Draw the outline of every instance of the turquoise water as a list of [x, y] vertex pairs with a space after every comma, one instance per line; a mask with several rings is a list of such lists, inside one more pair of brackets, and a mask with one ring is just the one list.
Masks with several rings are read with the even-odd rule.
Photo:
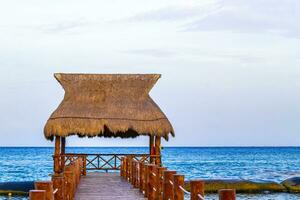
[[[238, 193], [237, 198], [237, 200], [298, 200], [300, 199], [300, 195], [298, 194], [268, 194], [248, 195], [239, 195]], [[12, 198], [4, 197], [0, 198], [2, 200], [29, 200], [25, 197], [10, 197]], [[208, 195], [204, 197], [207, 200], [218, 200], [218, 199], [217, 195]], [[189, 198], [187, 197], [184, 199], [188, 200]]]
[[[211, 179], [243, 179], [259, 181], [271, 181], [280, 182], [289, 177], [293, 176], [300, 175], [300, 148], [295, 147], [265, 148], [258, 148], [254, 147], [244, 148], [239, 147], [223, 148], [170, 148], [162, 149], [163, 163], [170, 169], [175, 170], [184, 175], [187, 180], [208, 178]], [[50, 178], [49, 174], [52, 173], [52, 167], [53, 163], [52, 158], [53, 148], [3, 148], [0, 148], [0, 182], [13, 181], [45, 180]], [[127, 148], [117, 148], [67, 148], [66, 152], [95, 153], [147, 153], [148, 148], [137, 147]], [[275, 194], [259, 196], [240, 196], [240, 199], [300, 199], [300, 195], [285, 194], [283, 195]]]
[[[298, 200], [300, 199], [300, 195], [298, 194], [264, 194], [248, 195], [244, 195], [238, 194], [237, 196], [237, 200]], [[12, 198], [4, 197], [0, 197], [1, 200], [28, 200], [28, 198], [24, 197], [10, 197]], [[205, 200], [218, 200], [218, 199], [217, 195], [206, 195], [205, 198]], [[190, 198], [188, 197], [184, 198], [187, 200]]]

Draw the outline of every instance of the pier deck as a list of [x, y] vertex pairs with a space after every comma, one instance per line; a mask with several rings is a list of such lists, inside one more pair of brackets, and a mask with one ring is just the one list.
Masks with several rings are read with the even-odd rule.
[[108, 173], [92, 172], [82, 177], [79, 185], [76, 191], [75, 200], [109, 200], [113, 199], [128, 200], [144, 200], [146, 199], [138, 189], [133, 188], [133, 186], [125, 180], [120, 177], [119, 173]]

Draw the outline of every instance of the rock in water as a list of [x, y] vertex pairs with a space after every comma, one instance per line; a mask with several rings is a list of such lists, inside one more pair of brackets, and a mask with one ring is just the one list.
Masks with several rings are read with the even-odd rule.
[[281, 184], [286, 187], [289, 192], [300, 192], [300, 177], [291, 177], [293, 178], [289, 178], [283, 181]]
[[[273, 182], [256, 182], [244, 180], [204, 180], [205, 184], [205, 192], [208, 193], [216, 193], [221, 189], [234, 189], [239, 193], [256, 193], [275, 192], [282, 192], [286, 191], [285, 187], [284, 187], [280, 184]], [[191, 189], [190, 188], [189, 183], [185, 184], [187, 190]]]
[[1, 182], [0, 185], [0, 195], [6, 195], [10, 194], [15, 195], [24, 195], [28, 194], [28, 191], [32, 189], [34, 189], [34, 182], [32, 181], [26, 181], [22, 182]]

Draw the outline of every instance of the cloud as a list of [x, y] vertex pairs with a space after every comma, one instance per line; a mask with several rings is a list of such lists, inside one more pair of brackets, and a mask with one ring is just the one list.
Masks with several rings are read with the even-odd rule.
[[149, 56], [160, 58], [169, 57], [174, 55], [176, 53], [168, 50], [158, 49], [134, 49], [136, 50], [121, 51], [125, 53], [138, 55]]
[[37, 29], [45, 33], [65, 33], [65, 32], [69, 33], [73, 33], [78, 31], [82, 28], [86, 27], [89, 25], [91, 25], [91, 22], [89, 22], [86, 20], [82, 18], [78, 19], [71, 20], [65, 21], [63, 21], [51, 24], [45, 24], [34, 27], [34, 29]]
[[187, 23], [182, 27], [184, 31], [224, 31], [265, 33], [276, 34], [285, 36], [298, 37], [300, 36], [300, 28], [299, 24], [300, 16], [300, 2], [296, 0], [285, 0], [287, 1], [273, 0], [266, 1], [258, 0], [253, 1], [231, 0], [225, 0], [220, 8], [215, 12], [213, 12], [205, 17], [200, 19], [196, 19], [192, 22]]
[[178, 22], [177, 26], [179, 31], [189, 31], [193, 32], [200, 31], [226, 31], [246, 33], [266, 33], [290, 37], [300, 37], [300, 26], [298, 25], [300, 20], [300, 1], [296, 0], [267, 0], [254, 0], [250, 1], [238, 0], [217, 0], [215, 1], [209, 1], [209, 3], [198, 4], [183, 6], [174, 5], [135, 14], [135, 15], [117, 21], [122, 23], [127, 22], [133, 23], [158, 22]]
[[264, 57], [253, 55], [248, 54], [232, 53], [225, 53], [221, 54], [214, 54], [215, 57], [218, 57], [224, 59], [236, 60], [242, 63], [256, 63], [260, 62], [260, 63], [265, 61], [266, 59]]
[[[262, 56], [237, 52], [234, 51], [230, 52], [206, 52], [194, 50], [190, 52], [188, 51], [184, 53], [176, 51], [172, 51], [168, 49], [136, 49], [132, 50], [122, 51], [124, 53], [138, 55], [145, 56], [149, 56], [159, 58], [169, 58], [176, 55], [177, 56], [196, 56], [200, 59], [204, 57], [204, 60], [208, 58], [214, 60], [229, 60], [238, 62], [243, 63], [258, 63], [265, 62], [266, 58]], [[200, 57], [198, 56], [201, 55]]]
[[198, 18], [207, 15], [207, 13], [211, 12], [218, 8], [220, 6], [219, 3], [212, 3], [215, 1], [211, 1], [207, 2], [199, 3], [194, 5], [184, 6], [170, 6], [139, 13], [119, 21], [124, 22], [166, 22], [179, 21], [188, 20], [196, 17]]
[[133, 22], [162, 21], [171, 21], [184, 20], [191, 17], [197, 16], [199, 13], [199, 9], [197, 8], [184, 8], [170, 7], [166, 7], [168, 8], [163, 8], [146, 12], [137, 14], [133, 16], [126, 19], [126, 21]]

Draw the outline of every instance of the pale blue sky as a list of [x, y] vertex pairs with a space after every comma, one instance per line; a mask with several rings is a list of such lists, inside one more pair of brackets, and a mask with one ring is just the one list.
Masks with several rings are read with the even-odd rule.
[[[1, 126], [0, 139], [0, 146], [52, 146], [51, 142], [46, 141], [43, 136], [43, 127], [50, 114], [58, 105], [63, 97], [63, 90], [52, 76], [56, 72], [117, 73], [161, 73], [162, 77], [153, 89], [151, 95], [170, 119], [176, 131], [176, 137], [163, 145], [178, 146], [225, 146], [300, 145], [300, 24], [300, 0], [253, 0], [249, 1], [235, 0], [153, 0], [149, 1], [139, 0], [84, 1], [74, 0], [64, 0], [42, 1], [34, 0], [20, 1], [16, 0], [0, 1], [0, 88], [1, 92], [0, 107], [0, 122]], [[148, 138], [142, 137], [135, 139], [81, 139], [73, 137], [68, 140], [68, 145], [101, 146], [148, 145]]]

